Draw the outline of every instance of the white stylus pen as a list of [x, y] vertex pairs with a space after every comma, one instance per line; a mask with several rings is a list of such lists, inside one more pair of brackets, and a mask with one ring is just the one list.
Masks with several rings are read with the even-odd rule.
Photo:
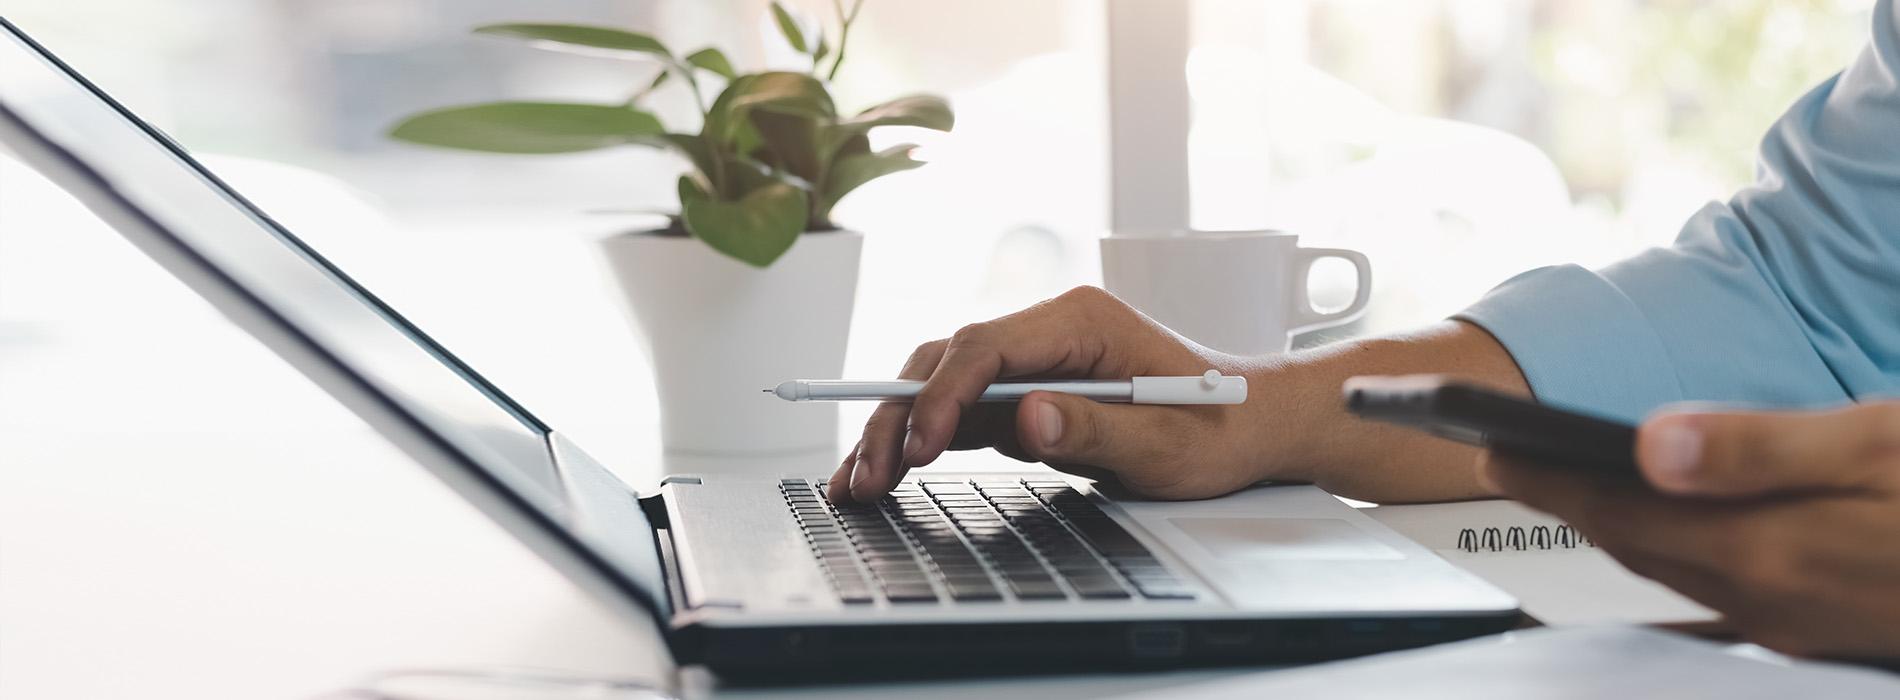
[[[1000, 382], [989, 385], [979, 397], [980, 402], [1017, 402], [1032, 391], [1050, 391], [1076, 395], [1106, 403], [1162, 404], [1185, 405], [1240, 404], [1246, 400], [1247, 384], [1245, 377], [1221, 375], [1217, 370], [1210, 370], [1201, 376], [1173, 377], [1136, 377], [1129, 380], [1057, 380], [1026, 382]], [[919, 381], [790, 380], [765, 391], [788, 401], [907, 401], [913, 399], [925, 383]]]

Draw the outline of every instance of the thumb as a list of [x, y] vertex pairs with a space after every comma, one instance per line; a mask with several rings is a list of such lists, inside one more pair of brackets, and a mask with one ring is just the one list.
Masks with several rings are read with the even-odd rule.
[[1804, 490], [1865, 488], [1900, 478], [1900, 402], [1864, 404], [1828, 412], [1678, 413], [1655, 416], [1644, 423], [1637, 436], [1637, 458], [1647, 479], [1661, 491], [1678, 494], [1735, 497]]
[[1140, 490], [1141, 485], [1166, 486], [1180, 477], [1174, 473], [1187, 447], [1201, 428], [1184, 407], [1106, 404], [1070, 394], [1042, 391], [1029, 393], [1021, 402], [1017, 415], [1017, 436], [1022, 449], [1042, 462], [1053, 464], [1080, 464], [1114, 471], [1126, 486]]

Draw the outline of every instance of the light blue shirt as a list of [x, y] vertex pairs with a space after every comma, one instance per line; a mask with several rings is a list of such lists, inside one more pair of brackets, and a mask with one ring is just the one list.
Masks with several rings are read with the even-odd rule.
[[1710, 203], [1687, 222], [1672, 248], [1654, 249], [1595, 272], [1574, 265], [1539, 268], [1507, 281], [1457, 317], [1487, 329], [1510, 351], [1543, 403], [1634, 422], [1661, 404], [1684, 400], [1710, 400], [1779, 407], [1822, 407], [1878, 397], [1900, 397], [1900, 17], [1893, 0], [1880, 0], [1875, 9], [1871, 43], [1847, 69], [1806, 94], [1773, 126], [1760, 144], [1757, 181], [1726, 203]]

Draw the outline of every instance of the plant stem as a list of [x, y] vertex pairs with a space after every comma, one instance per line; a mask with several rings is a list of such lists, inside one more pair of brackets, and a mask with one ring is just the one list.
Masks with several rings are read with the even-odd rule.
[[699, 85], [694, 74], [695, 67], [689, 64], [674, 64], [674, 69], [680, 73], [686, 80], [693, 95], [694, 104], [702, 116], [702, 124], [709, 115], [709, 109], [705, 102]]
[[848, 14], [844, 11], [842, 0], [834, 0], [834, 6], [838, 13], [842, 27], [840, 32], [838, 48], [831, 69], [826, 77], [826, 81], [834, 81], [844, 58], [851, 26], [863, 4], [863, 0], [854, 0], [851, 10]]

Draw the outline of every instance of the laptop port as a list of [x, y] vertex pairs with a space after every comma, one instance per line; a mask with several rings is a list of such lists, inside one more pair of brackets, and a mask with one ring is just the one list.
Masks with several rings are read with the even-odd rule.
[[1160, 658], [1181, 656], [1185, 650], [1186, 638], [1182, 625], [1173, 623], [1142, 623], [1131, 625], [1129, 632], [1130, 653], [1137, 658]]
[[1246, 622], [1226, 621], [1224, 622], [1211, 622], [1200, 625], [1200, 639], [1211, 646], [1243, 646], [1253, 642], [1256, 635], [1254, 624]]

